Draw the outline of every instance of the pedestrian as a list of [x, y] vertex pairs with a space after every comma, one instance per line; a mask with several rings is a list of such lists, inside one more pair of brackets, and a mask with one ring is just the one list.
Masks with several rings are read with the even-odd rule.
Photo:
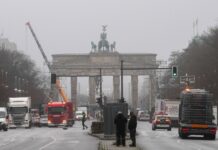
[[114, 123], [116, 126], [116, 144], [118, 147], [121, 143], [122, 141], [122, 145], [125, 146], [125, 142], [126, 130], [127, 119], [126, 118], [122, 113], [121, 111], [118, 111], [117, 115], [115, 116]]
[[136, 132], [137, 122], [137, 118], [135, 114], [131, 111], [130, 114], [130, 119], [128, 123], [128, 128], [130, 133], [130, 137], [132, 141], [132, 144], [128, 145], [131, 147], [135, 147], [136, 145]]
[[86, 117], [86, 116], [85, 112], [82, 112], [82, 121], [83, 131], [86, 127], [87, 130], [88, 126], [85, 125]]

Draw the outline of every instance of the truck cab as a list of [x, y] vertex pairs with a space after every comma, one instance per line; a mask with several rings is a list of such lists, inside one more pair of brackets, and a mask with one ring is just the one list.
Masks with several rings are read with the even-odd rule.
[[14, 128], [21, 127], [30, 128], [31, 126], [32, 119], [31, 116], [31, 98], [29, 97], [13, 97], [9, 98], [8, 108], [9, 122], [9, 128]]
[[52, 101], [48, 103], [48, 126], [72, 126], [74, 124], [73, 115], [73, 111], [72, 102], [55, 101]]
[[6, 107], [0, 107], [0, 130], [7, 131], [8, 129], [8, 116]]

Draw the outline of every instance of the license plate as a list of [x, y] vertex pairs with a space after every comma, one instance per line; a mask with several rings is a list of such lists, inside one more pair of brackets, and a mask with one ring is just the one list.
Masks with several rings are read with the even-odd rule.
[[169, 127], [169, 125], [164, 124], [161, 124], [157, 125], [157, 127]]
[[192, 128], [208, 128], [208, 125], [198, 124], [192, 124]]

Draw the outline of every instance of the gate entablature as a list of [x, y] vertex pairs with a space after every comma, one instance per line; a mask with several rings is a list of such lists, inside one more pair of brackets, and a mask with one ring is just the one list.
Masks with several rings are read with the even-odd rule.
[[[99, 68], [102, 68], [102, 76], [120, 75], [120, 64], [122, 59], [124, 62], [124, 68], [147, 68], [156, 68], [158, 67], [156, 63], [156, 54], [120, 54], [117, 52], [115, 53], [100, 53], [78, 54], [60, 54], [52, 55], [53, 60], [52, 67], [52, 72], [56, 74], [58, 76], [92, 76], [99, 75]], [[125, 70], [123, 75], [148, 75], [152, 74], [153, 70]]]

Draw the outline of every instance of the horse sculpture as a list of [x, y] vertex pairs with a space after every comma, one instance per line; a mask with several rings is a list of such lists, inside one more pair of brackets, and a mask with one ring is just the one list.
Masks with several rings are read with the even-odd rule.
[[97, 49], [96, 43], [95, 45], [93, 41], [91, 42], [92, 50], [94, 50], [95, 53], [96, 51], [96, 47]]
[[110, 46], [112, 52], [115, 51], [116, 44], [115, 40]]

